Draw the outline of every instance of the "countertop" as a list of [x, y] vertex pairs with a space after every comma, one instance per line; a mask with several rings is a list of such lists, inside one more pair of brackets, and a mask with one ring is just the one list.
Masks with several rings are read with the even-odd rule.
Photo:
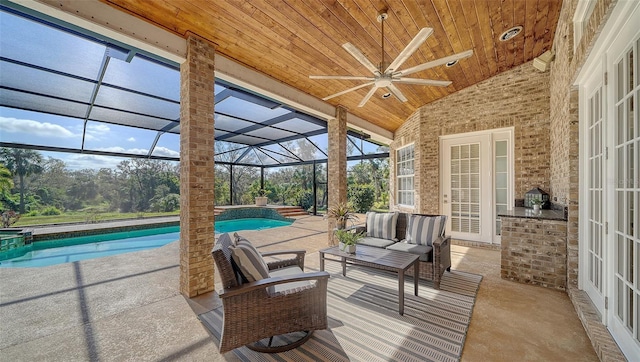
[[505, 218], [524, 218], [544, 220], [550, 220], [567, 221], [567, 217], [565, 215], [563, 210], [554, 210], [544, 209], [536, 212], [532, 209], [521, 207], [516, 207], [512, 210], [509, 210], [498, 214], [498, 216]]

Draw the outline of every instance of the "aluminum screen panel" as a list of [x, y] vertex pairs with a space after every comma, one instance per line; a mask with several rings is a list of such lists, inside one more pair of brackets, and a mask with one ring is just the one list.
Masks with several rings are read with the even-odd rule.
[[8, 58], [70, 74], [74, 74], [85, 78], [94, 79], [98, 76], [106, 46], [71, 34], [40, 23], [0, 11], [0, 56]]
[[95, 83], [62, 75], [28, 67], [4, 61], [0, 61], [0, 84], [5, 87], [17, 89], [38, 94], [54, 96], [61, 96], [70, 100], [86, 103], [90, 102]]
[[135, 91], [160, 97], [179, 102], [180, 98], [180, 74], [179, 70], [142, 58], [139, 56], [135, 56], [130, 63], [117, 59], [111, 59], [106, 71], [103, 82], [107, 84], [116, 85]]

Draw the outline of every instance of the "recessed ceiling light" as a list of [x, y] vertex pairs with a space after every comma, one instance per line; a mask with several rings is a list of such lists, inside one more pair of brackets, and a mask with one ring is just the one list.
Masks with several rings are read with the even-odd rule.
[[506, 41], [516, 36], [523, 30], [523, 26], [516, 26], [504, 32], [499, 38], [500, 41]]
[[386, 93], [382, 95], [382, 99], [383, 98], [385, 99], [390, 97], [391, 95], [391, 93]]
[[455, 61], [448, 62], [444, 65], [446, 65], [446, 67], [451, 67], [457, 64], [458, 62], [458, 60], [453, 60]]

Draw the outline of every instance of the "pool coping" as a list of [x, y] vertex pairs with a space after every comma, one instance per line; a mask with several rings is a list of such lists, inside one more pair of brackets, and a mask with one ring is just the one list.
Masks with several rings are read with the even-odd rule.
[[171, 216], [169, 217], [146, 218], [136, 219], [128, 219], [95, 223], [56, 225], [30, 226], [15, 228], [11, 228], [17, 231], [31, 231], [34, 242], [82, 236], [87, 236], [106, 233], [148, 229], [153, 228], [175, 226], [180, 226], [180, 221], [179, 216]]

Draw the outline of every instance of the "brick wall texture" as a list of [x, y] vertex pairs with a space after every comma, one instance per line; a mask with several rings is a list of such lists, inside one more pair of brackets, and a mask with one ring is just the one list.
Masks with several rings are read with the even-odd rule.
[[551, 194], [554, 201], [568, 207], [568, 256], [567, 260], [568, 282], [577, 286], [578, 276], [578, 222], [579, 204], [578, 200], [579, 186], [579, 147], [578, 92], [572, 86], [578, 73], [585, 62], [596, 38], [604, 24], [615, 2], [614, 0], [599, 0], [596, 5], [581, 38], [574, 51], [573, 17], [576, 10], [577, 0], [564, 1], [554, 41], [554, 47], [556, 54], [555, 60], [551, 64], [551, 102], [550, 106], [551, 118], [551, 126], [550, 130], [552, 151], [551, 160]]
[[562, 221], [515, 218], [502, 218], [502, 231], [503, 241], [507, 239], [509, 243], [503, 242], [501, 247], [501, 277], [505, 279], [557, 289], [566, 290], [566, 237], [567, 227], [566, 222]]
[[181, 122], [180, 143], [180, 193], [181, 201], [180, 224], [180, 290], [185, 296], [192, 297], [214, 290], [214, 271], [213, 260], [210, 253], [213, 247], [215, 194], [214, 186], [214, 67], [215, 49], [213, 45], [195, 36], [190, 36], [187, 40], [187, 60], [181, 66], [181, 101], [180, 118]]
[[[514, 129], [515, 198], [524, 198], [524, 193], [535, 187], [549, 190], [550, 143], [549, 138], [549, 73], [540, 73], [529, 62], [420, 108], [396, 131], [394, 141], [391, 145], [391, 165], [395, 165], [395, 150], [415, 141], [415, 176], [416, 203], [414, 209], [405, 211], [420, 213], [438, 213], [440, 202], [440, 151], [439, 136], [511, 127]], [[394, 181], [395, 170], [391, 169], [391, 190], [396, 190]], [[395, 204], [395, 191], [389, 201], [395, 208], [402, 209]]]
[[[347, 109], [339, 105], [336, 109], [336, 118], [328, 121], [328, 170], [327, 174], [328, 190], [328, 207], [333, 207], [339, 203], [343, 203], [347, 201], [347, 173], [346, 168], [347, 152], [346, 154], [347, 130], [346, 122], [347, 114]], [[336, 220], [328, 219], [328, 246], [337, 245], [337, 241], [334, 237], [333, 229], [337, 226]]]

